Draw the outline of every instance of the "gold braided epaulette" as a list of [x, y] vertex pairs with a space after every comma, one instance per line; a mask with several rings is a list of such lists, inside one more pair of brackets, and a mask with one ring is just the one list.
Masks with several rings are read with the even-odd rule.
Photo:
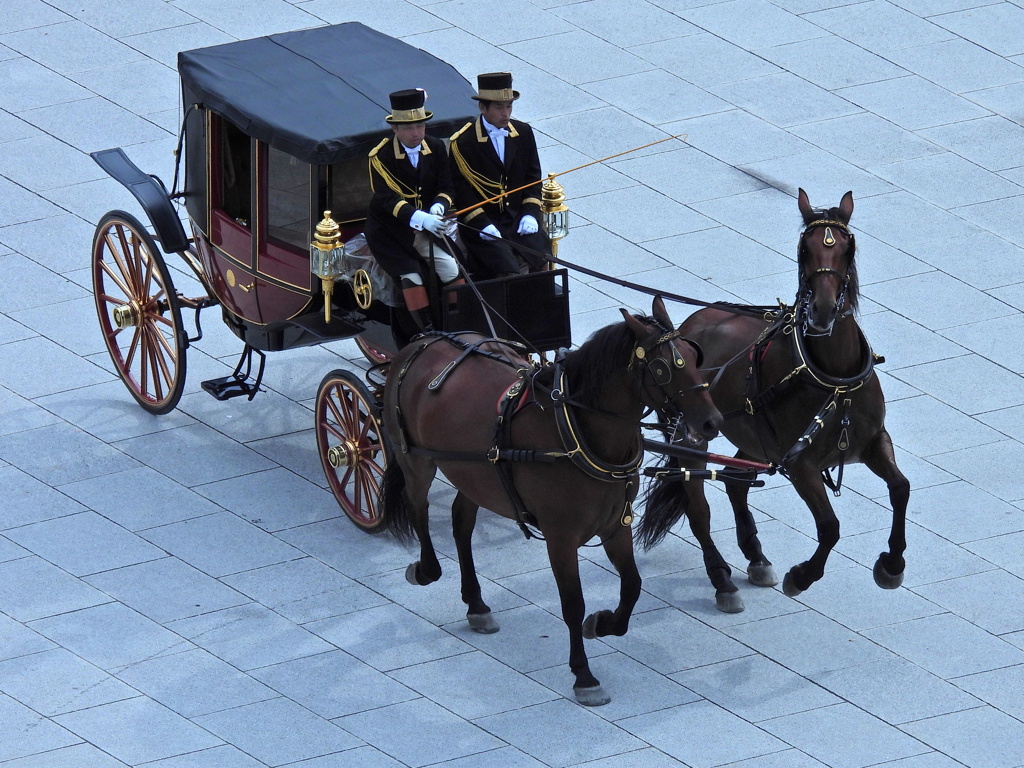
[[390, 138], [383, 138], [381, 142], [370, 151], [368, 157], [376, 157], [378, 151], [384, 147], [390, 142]]
[[473, 121], [467, 123], [450, 137], [449, 141], [452, 142], [456, 141], [463, 133], [473, 125]]

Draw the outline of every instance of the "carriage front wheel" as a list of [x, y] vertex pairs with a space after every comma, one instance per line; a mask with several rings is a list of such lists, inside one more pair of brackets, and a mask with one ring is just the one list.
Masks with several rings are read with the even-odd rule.
[[169, 271], [152, 237], [135, 217], [122, 211], [111, 211], [102, 218], [95, 231], [92, 249], [92, 279], [98, 319], [106, 346], [118, 374], [137, 402], [146, 410], [154, 414], [164, 414], [174, 409], [181, 397], [186, 373], [185, 354], [187, 339], [183, 328], [178, 300]]
[[358, 377], [348, 371], [334, 370], [324, 377], [318, 389], [315, 405], [316, 431], [318, 450], [329, 486], [339, 504], [353, 523], [367, 533], [377, 533], [384, 529], [377, 508], [381, 481], [389, 458], [390, 449], [383, 434], [374, 397]]

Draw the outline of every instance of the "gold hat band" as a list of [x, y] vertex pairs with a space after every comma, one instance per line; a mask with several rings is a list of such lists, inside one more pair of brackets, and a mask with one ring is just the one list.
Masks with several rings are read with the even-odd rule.
[[478, 91], [478, 99], [486, 101], [511, 101], [515, 99], [515, 93], [512, 88], [507, 88], [503, 89], [491, 90], [490, 89]]
[[428, 116], [426, 111], [423, 107], [409, 110], [392, 110], [391, 117], [392, 121], [406, 122], [413, 121], [426, 120]]

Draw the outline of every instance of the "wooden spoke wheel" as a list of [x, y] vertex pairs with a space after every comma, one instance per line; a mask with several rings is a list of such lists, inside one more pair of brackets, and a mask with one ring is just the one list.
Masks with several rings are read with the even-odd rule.
[[384, 527], [378, 512], [378, 496], [390, 451], [380, 423], [375, 399], [365, 384], [349, 371], [335, 370], [325, 376], [318, 389], [315, 405], [316, 431], [319, 454], [331, 491], [350, 520], [358, 527], [368, 533], [379, 533]]
[[183, 328], [178, 300], [169, 271], [157, 246], [143, 225], [133, 215], [120, 211], [111, 211], [102, 218], [95, 232], [92, 250], [92, 279], [98, 319], [106, 346], [117, 372], [128, 389], [142, 407], [153, 414], [164, 414], [174, 409], [181, 397], [186, 373], [185, 353], [187, 338]]

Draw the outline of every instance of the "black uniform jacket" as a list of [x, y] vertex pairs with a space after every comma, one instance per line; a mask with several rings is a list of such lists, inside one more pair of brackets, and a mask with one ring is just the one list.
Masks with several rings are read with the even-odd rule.
[[416, 231], [409, 226], [414, 210], [428, 210], [434, 203], [441, 202], [447, 211], [453, 204], [453, 190], [447, 154], [442, 140], [429, 136], [421, 143], [420, 158], [415, 169], [396, 135], [381, 141], [369, 154], [369, 171], [372, 193], [364, 232], [369, 246], [376, 259], [385, 270], [395, 276], [423, 269], [423, 264], [413, 246]]
[[514, 120], [510, 121], [504, 149], [505, 159], [501, 162], [480, 118], [462, 128], [451, 137], [450, 154], [457, 210], [467, 208], [504, 192], [534, 181], [539, 183], [492, 203], [477, 205], [460, 217], [461, 222], [477, 231], [484, 229], [489, 224], [494, 224], [505, 237], [513, 234], [522, 215], [531, 214], [541, 224], [541, 166], [533, 129], [526, 123]]

